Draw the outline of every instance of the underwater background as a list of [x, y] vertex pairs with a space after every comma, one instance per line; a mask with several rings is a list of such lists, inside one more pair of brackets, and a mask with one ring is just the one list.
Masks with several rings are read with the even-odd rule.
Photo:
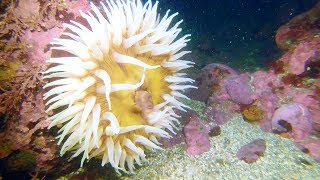
[[171, 9], [175, 12], [179, 12], [179, 16], [184, 20], [184, 31], [192, 34], [191, 43], [193, 54], [199, 53], [201, 60], [195, 67], [202, 68], [211, 61], [227, 64], [238, 69], [248, 70], [252, 70], [265, 67], [267, 62], [276, 59], [281, 53], [274, 42], [275, 34], [278, 28], [300, 13], [304, 12], [314, 6], [317, 0], [312, 0], [308, 1], [298, 0], [293, 1], [281, 0], [277, 1], [273, 0], [256, 0], [258, 1], [249, 0], [243, 1], [233, 0], [221, 1], [223, 0], [207, 1], [200, 1], [194, 0], [186, 2], [178, 0], [179, 1], [165, 1], [161, 2], [164, 11]]
[[47, 68], [44, 62], [50, 55], [49, 44], [54, 37], [58, 37], [62, 30], [62, 22], [67, 22], [79, 16], [78, 10], [89, 10], [89, 1], [99, 6], [99, 0], [73, 0], [18, 0], [16, 1], [1, 1], [0, 32], [0, 113], [1, 117], [0, 128], [0, 179], [293, 179], [317, 179], [320, 175], [320, 38], [320, 3], [316, 0], [213, 0], [209, 1], [191, 0], [160, 1], [158, 10], [162, 17], [169, 8], [171, 13], [180, 12], [176, 21], [183, 19], [181, 26], [183, 34], [191, 34], [191, 39], [185, 48], [193, 52], [181, 58], [194, 61], [194, 67], [185, 70], [195, 81], [192, 85], [199, 87], [184, 92], [191, 99], [181, 101], [192, 108], [186, 112], [178, 112], [181, 125], [171, 139], [159, 139], [165, 150], [147, 152], [147, 161], [141, 166], [136, 166], [135, 174], [127, 174], [117, 175], [109, 164], [101, 168], [101, 160], [93, 159], [80, 168], [81, 157], [68, 161], [72, 153], [60, 157], [55, 137], [56, 129], [48, 130], [49, 123], [44, 120], [48, 117], [44, 111], [45, 107], [42, 98], [44, 81], [41, 72]]

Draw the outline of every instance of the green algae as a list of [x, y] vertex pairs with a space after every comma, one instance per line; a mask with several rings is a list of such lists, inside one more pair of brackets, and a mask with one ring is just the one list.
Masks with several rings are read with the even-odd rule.
[[6, 142], [0, 142], [0, 158], [3, 158], [9, 155], [12, 151]]
[[184, 104], [188, 106], [194, 111], [202, 118], [206, 117], [205, 116], [203, 112], [203, 111], [206, 106], [207, 105], [203, 102], [195, 100], [191, 100], [181, 99], [180, 101]]
[[19, 64], [18, 62], [6, 62], [0, 65], [0, 81], [7, 80], [15, 76], [17, 68], [18, 68]]
[[16, 171], [33, 170], [36, 165], [36, 155], [31, 151], [27, 150], [23, 150], [9, 157], [7, 165], [7, 169], [10, 171]]

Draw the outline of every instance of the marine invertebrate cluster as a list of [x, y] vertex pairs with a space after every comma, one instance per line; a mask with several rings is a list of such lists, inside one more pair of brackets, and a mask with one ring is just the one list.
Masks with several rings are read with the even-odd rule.
[[258, 106], [254, 103], [250, 105], [245, 107], [244, 108], [242, 112], [242, 114], [246, 120], [253, 121], [257, 121], [262, 119], [264, 111]]
[[[101, 2], [101, 11], [96, 5], [91, 4], [92, 11], [86, 13], [80, 12], [81, 16], [85, 21], [84, 25], [72, 20], [70, 24], [64, 24], [67, 30], [63, 32], [63, 36], [54, 40], [52, 50], [60, 54], [47, 60], [51, 64], [44, 74], [44, 78], [49, 81], [44, 87], [47, 91], [44, 95], [47, 107], [46, 113], [53, 111], [53, 115], [48, 118], [51, 122], [50, 128], [54, 126], [60, 126], [59, 144], [63, 143], [60, 153], [64, 154], [68, 151], [74, 151], [73, 158], [82, 154], [81, 166], [86, 159], [94, 157], [102, 157], [102, 166], [109, 162], [114, 167], [116, 171], [133, 172], [135, 163], [140, 164], [145, 158], [145, 149], [161, 149], [157, 140], [158, 137], [171, 137], [165, 129], [172, 131], [178, 121], [174, 109], [186, 110], [187, 106], [178, 101], [178, 98], [189, 98], [181, 93], [186, 89], [195, 87], [188, 84], [194, 81], [178, 71], [191, 67], [193, 62], [179, 59], [184, 55], [190, 52], [182, 50], [189, 40], [187, 35], [177, 38], [182, 29], [178, 27], [182, 22], [182, 20], [170, 26], [173, 18], [179, 13], [169, 14], [169, 9], [162, 18], [157, 14], [158, 2], [153, 3], [149, 0], [143, 5], [140, 0], [117, 1], [107, 0], [106, 3]], [[148, 105], [144, 106], [145, 101]]]

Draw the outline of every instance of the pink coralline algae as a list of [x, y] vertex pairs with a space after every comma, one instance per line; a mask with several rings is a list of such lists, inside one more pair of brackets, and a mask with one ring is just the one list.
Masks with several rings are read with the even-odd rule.
[[318, 139], [311, 139], [303, 143], [303, 148], [307, 150], [307, 151], [315, 160], [320, 161], [320, 140]]
[[262, 71], [261, 70], [254, 72], [252, 75], [253, 78], [252, 85], [254, 89], [253, 93], [253, 97], [254, 99], [258, 99], [264, 96], [266, 95], [264, 94], [269, 94], [274, 92], [274, 87], [279, 87], [283, 85], [282, 81], [281, 83], [281, 78], [276, 74], [275, 74], [273, 70], [266, 71]]
[[288, 87], [284, 89], [285, 94], [288, 96], [292, 97], [292, 101], [296, 103], [300, 104], [304, 107], [307, 108], [310, 113], [311, 119], [313, 120], [312, 125], [313, 123], [313, 128], [314, 130], [319, 132], [320, 128], [320, 113], [319, 94], [316, 89], [311, 88], [309, 89], [304, 88], [304, 91], [300, 91], [293, 88], [290, 88]]
[[221, 108], [216, 106], [214, 107], [210, 106], [205, 108], [204, 112], [207, 117], [209, 121], [213, 122], [218, 125], [222, 125], [224, 124], [231, 118], [230, 115]]
[[238, 74], [236, 72], [236, 71], [226, 65], [221, 64], [217, 63], [212, 63], [207, 65], [202, 69], [200, 74], [195, 78], [195, 85], [199, 88], [195, 90], [190, 90], [189, 94], [193, 97], [193, 99], [200, 101], [207, 102], [208, 98], [210, 97], [212, 93], [215, 89], [219, 88], [221, 80], [232, 75]]
[[311, 63], [319, 61], [319, 47], [320, 41], [319, 39], [315, 39], [309, 42], [303, 42], [298, 45], [297, 46], [293, 51], [290, 57], [288, 58], [284, 58], [283, 60], [286, 65], [285, 66], [285, 70], [286, 70], [292, 74], [299, 75], [305, 72]]
[[165, 138], [161, 138], [159, 142], [166, 148], [171, 148], [178, 144], [179, 144], [185, 141], [185, 136], [183, 132], [183, 131], [178, 130], [180, 131], [176, 131], [175, 134], [174, 134], [170, 132], [168, 133], [173, 137], [169, 139]]
[[237, 155], [236, 155], [238, 159], [245, 161], [247, 163], [252, 163], [258, 160], [260, 156], [263, 156], [266, 148], [266, 144], [265, 140], [261, 139], [257, 139], [243, 146], [238, 150]]
[[44, 63], [46, 59], [48, 59], [50, 55], [49, 54], [49, 44], [52, 40], [53, 38], [57, 37], [61, 34], [62, 30], [61, 28], [55, 27], [45, 32], [41, 31], [40, 32], [36, 31], [32, 32], [30, 30], [26, 30], [24, 34], [26, 34], [25, 35], [21, 37], [23, 42], [28, 42], [28, 44], [27, 48], [29, 52], [29, 59], [35, 63], [38, 62]]
[[267, 71], [257, 71], [252, 74], [253, 79], [252, 84], [254, 90], [253, 92], [253, 96], [252, 96], [256, 103], [258, 107], [264, 111], [264, 113], [261, 120], [253, 123], [258, 124], [262, 130], [266, 132], [270, 132], [271, 130], [271, 123], [270, 119], [272, 118], [274, 112], [277, 108], [277, 106], [279, 102], [279, 97], [274, 93], [274, 89], [282, 86], [281, 78], [271, 70]]
[[[208, 90], [210, 90], [208, 94], [210, 95], [206, 100], [207, 106], [204, 110], [204, 113], [209, 121], [214, 124], [221, 125], [225, 123], [232, 117], [235, 112], [239, 110], [239, 105], [231, 100], [231, 96], [229, 94], [227, 90], [226, 79], [232, 81], [238, 77], [237, 72], [231, 68], [226, 65], [212, 63], [212, 64], [207, 65], [203, 70], [208, 73], [204, 77], [208, 76], [210, 83], [202, 82], [204, 84], [210, 84]], [[229, 87], [229, 91], [231, 94], [236, 96], [235, 93], [231, 92], [231, 89], [234, 89], [235, 86]], [[200, 94], [202, 86], [199, 87], [200, 92], [197, 92]], [[241, 91], [240, 88], [237, 92]]]
[[227, 92], [230, 96], [232, 100], [233, 101], [239, 104], [243, 104], [247, 105], [252, 103], [253, 102], [252, 95], [252, 91], [251, 87], [249, 83], [249, 75], [247, 74], [239, 74], [241, 75], [236, 75], [229, 77], [225, 79], [225, 85]]
[[210, 150], [210, 143], [209, 138], [210, 128], [209, 124], [208, 124], [200, 119], [196, 114], [192, 114], [190, 117], [190, 121], [186, 124], [184, 128], [184, 132], [186, 139], [186, 144], [187, 146], [186, 151], [188, 155], [193, 156], [201, 154]]
[[319, 15], [320, 3], [317, 3], [312, 9], [295, 17], [289, 21], [289, 22], [282, 26], [278, 29], [275, 38], [275, 40], [277, 44], [280, 48], [288, 50], [289, 49], [295, 48], [296, 45], [303, 41], [308, 41], [313, 38], [315, 34], [319, 32], [318, 26], [317, 24], [319, 21], [320, 16]]
[[[1, 124], [0, 139], [0, 157], [2, 165], [7, 169], [0, 175], [5, 176], [6, 173], [12, 173], [18, 170], [32, 174], [36, 174], [40, 177], [33, 177], [36, 179], [47, 174], [57, 174], [73, 164], [71, 163], [65, 163], [64, 167], [59, 169], [54, 169], [61, 160], [58, 155], [58, 147], [56, 146], [55, 139], [47, 130], [49, 123], [46, 119], [45, 106], [42, 99], [43, 93], [42, 87], [43, 83], [41, 72], [46, 68], [45, 60], [49, 58], [50, 41], [54, 38], [59, 37], [63, 29], [62, 22], [68, 22], [79, 15], [79, 10], [86, 11], [90, 8], [87, 0], [74, 1], [52, 0], [25, 0], [23, 1], [6, 1], [6, 5], [2, 7], [4, 11], [1, 15], [0, 40], [0, 102], [0, 114], [4, 124]], [[76, 168], [70, 168], [71, 171]], [[27, 162], [28, 166], [24, 166]]]
[[[205, 68], [211, 78], [202, 78], [202, 80], [209, 81], [201, 83], [211, 85], [206, 94], [209, 95], [204, 113], [207, 117], [209, 124], [216, 124], [220, 125], [226, 123], [236, 113], [242, 113], [244, 117], [248, 116], [248, 109], [253, 107], [262, 112], [255, 120], [249, 123], [258, 125], [263, 131], [279, 133], [283, 137], [290, 138], [295, 142], [297, 146], [306, 148], [311, 155], [317, 159], [320, 157], [320, 152], [317, 148], [319, 144], [320, 130], [320, 63], [319, 53], [320, 51], [319, 28], [318, 24], [320, 16], [320, 2], [314, 8], [307, 12], [300, 15], [281, 27], [277, 33], [276, 42], [283, 50], [287, 50], [279, 59], [270, 64], [269, 70], [261, 70], [251, 73], [239, 73], [224, 66], [209, 65]], [[226, 72], [224, 76], [219, 76], [220, 69]]]
[[287, 104], [280, 107], [280, 108], [276, 110], [272, 118], [272, 126], [273, 130], [280, 132], [288, 132], [291, 137], [297, 142], [300, 142], [307, 138], [310, 133], [311, 133], [312, 129], [312, 121], [313, 123], [312, 117], [308, 109], [302, 105], [297, 103], [292, 103], [294, 104]]

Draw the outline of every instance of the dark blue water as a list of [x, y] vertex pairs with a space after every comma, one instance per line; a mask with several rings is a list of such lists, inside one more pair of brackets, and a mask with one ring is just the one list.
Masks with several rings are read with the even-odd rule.
[[170, 9], [174, 12], [179, 12], [179, 18], [184, 19], [183, 28], [183, 32], [192, 34], [192, 40], [189, 44], [193, 52], [192, 57], [197, 63], [197, 68], [200, 68], [209, 63], [216, 62], [224, 63], [238, 69], [247, 70], [253, 70], [265, 67], [267, 62], [277, 59], [281, 54], [274, 41], [274, 36], [278, 28], [297, 15], [308, 10], [316, 4], [317, 0], [186, 0], [164, 0], [159, 2], [162, 10]]

